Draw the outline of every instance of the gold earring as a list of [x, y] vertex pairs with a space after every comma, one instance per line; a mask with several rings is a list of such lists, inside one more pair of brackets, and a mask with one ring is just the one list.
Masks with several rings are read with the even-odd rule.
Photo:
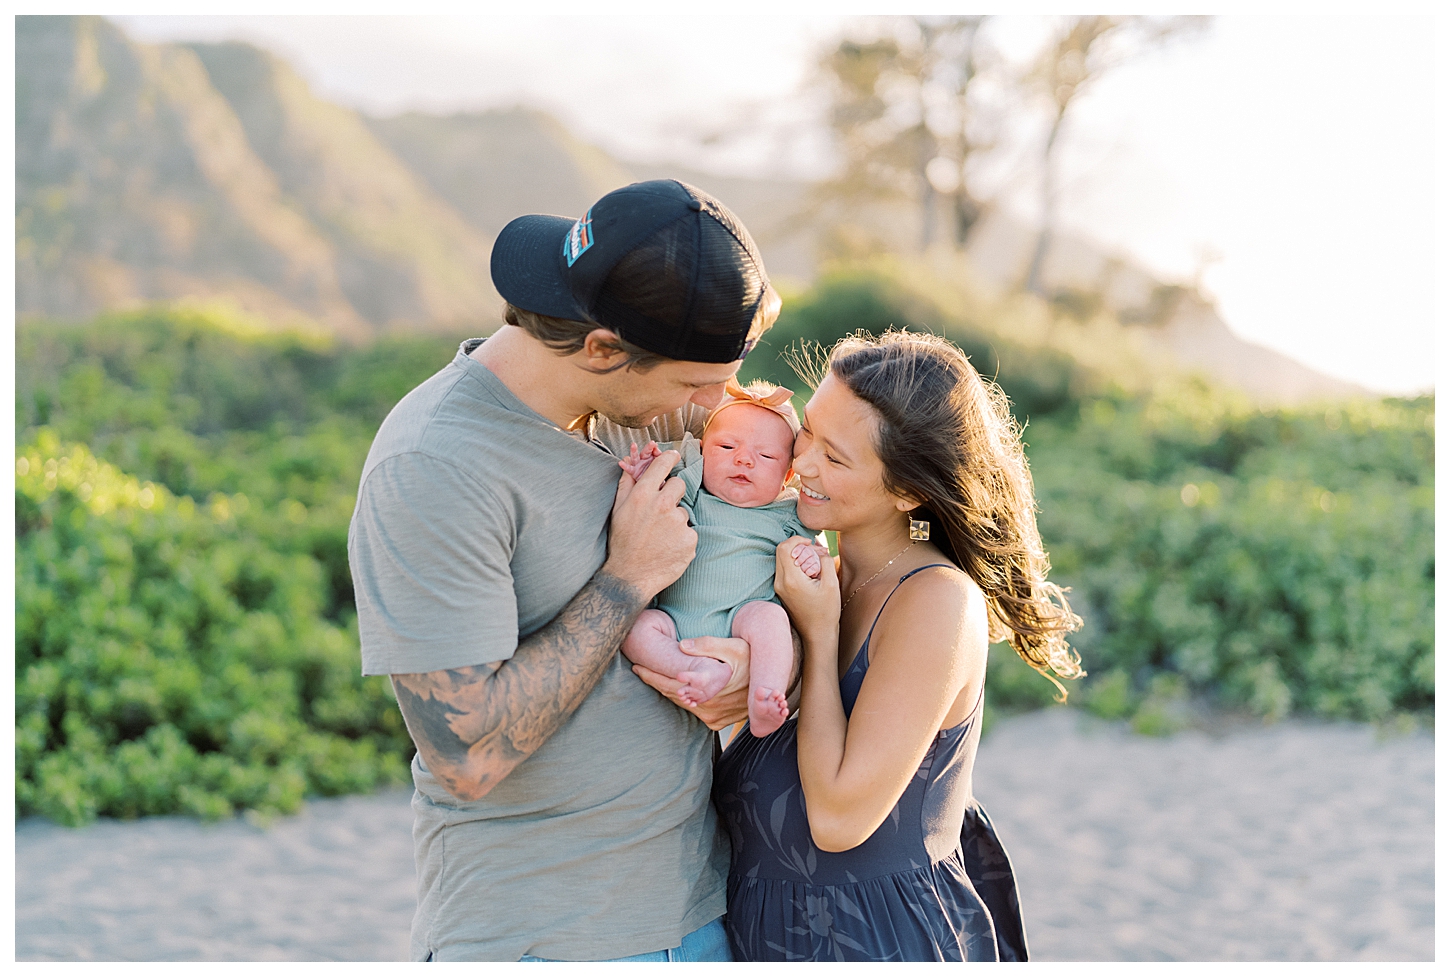
[[912, 542], [917, 542], [928, 541], [930, 538], [930, 522], [926, 520], [909, 519], [909, 537]]

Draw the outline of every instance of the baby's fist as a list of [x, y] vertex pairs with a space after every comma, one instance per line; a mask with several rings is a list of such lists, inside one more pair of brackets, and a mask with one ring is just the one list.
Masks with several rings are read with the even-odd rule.
[[626, 472], [630, 474], [631, 478], [638, 480], [653, 460], [661, 454], [656, 442], [650, 441], [644, 450], [640, 450], [637, 444], [631, 442], [631, 449], [629, 458], [620, 460], [619, 465]]
[[808, 576], [814, 579], [818, 579], [821, 572], [821, 565], [820, 558], [814, 547], [801, 543], [793, 552], [793, 558], [798, 567]]

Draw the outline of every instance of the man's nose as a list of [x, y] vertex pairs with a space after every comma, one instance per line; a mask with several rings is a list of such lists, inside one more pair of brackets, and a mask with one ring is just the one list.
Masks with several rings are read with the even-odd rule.
[[722, 383], [700, 388], [690, 398], [691, 402], [707, 408], [714, 408], [723, 398], [726, 383]]

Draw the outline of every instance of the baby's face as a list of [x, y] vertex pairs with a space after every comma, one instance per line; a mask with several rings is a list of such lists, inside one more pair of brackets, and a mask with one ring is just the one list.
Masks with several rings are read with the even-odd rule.
[[777, 498], [791, 470], [793, 434], [786, 420], [773, 411], [750, 404], [735, 404], [720, 411], [708, 427], [702, 442], [704, 488], [717, 497], [737, 507], [757, 507], [769, 504]]

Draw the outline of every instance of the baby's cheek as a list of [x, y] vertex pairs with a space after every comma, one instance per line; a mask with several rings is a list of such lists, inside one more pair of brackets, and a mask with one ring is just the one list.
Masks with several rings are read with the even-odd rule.
[[702, 470], [702, 479], [703, 487], [712, 494], [719, 496], [725, 476], [721, 474], [721, 466], [718, 462], [712, 463], [710, 456], [706, 456]]

